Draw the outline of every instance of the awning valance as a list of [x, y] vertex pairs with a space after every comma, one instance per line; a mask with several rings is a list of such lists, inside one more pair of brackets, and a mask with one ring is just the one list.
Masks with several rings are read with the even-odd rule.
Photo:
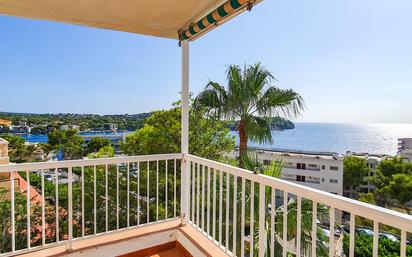
[[256, 2], [256, 0], [230, 0], [219, 6], [219, 7], [212, 11], [201, 19], [196, 22], [192, 24], [186, 29], [182, 31], [179, 31], [179, 40], [192, 40], [196, 38], [206, 32], [210, 30], [210, 28], [217, 26], [221, 22], [226, 20], [226, 19], [235, 15], [239, 12], [245, 9], [251, 10], [251, 9]]

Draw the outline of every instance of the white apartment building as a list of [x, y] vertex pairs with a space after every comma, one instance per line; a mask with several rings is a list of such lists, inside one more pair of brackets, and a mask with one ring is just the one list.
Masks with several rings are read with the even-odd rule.
[[412, 138], [399, 138], [398, 141], [398, 156], [404, 159], [405, 161], [412, 162]]
[[[268, 166], [274, 161], [282, 161], [283, 167], [281, 177], [283, 179], [317, 189], [335, 194], [342, 195], [343, 191], [343, 156], [336, 153], [308, 151], [284, 150], [255, 149], [254, 152], [259, 160], [265, 165]], [[238, 154], [236, 151], [236, 157]]]

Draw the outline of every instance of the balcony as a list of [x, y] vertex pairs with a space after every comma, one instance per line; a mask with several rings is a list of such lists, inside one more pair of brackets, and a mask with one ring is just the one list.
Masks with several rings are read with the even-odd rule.
[[[235, 167], [187, 154], [165, 154], [101, 159], [0, 165], [0, 174], [10, 174], [9, 209], [2, 210], [4, 236], [0, 256], [66, 255], [71, 256], [285, 256], [290, 253], [300, 256], [320, 256], [321, 251], [327, 251], [325, 256], [343, 256], [343, 238], [345, 234], [349, 237], [349, 256], [354, 256], [355, 235], [359, 230], [354, 219], [362, 217], [372, 221], [373, 227], [372, 231], [374, 256], [378, 254], [379, 239], [385, 227], [399, 228], [400, 256], [406, 256], [407, 234], [412, 232], [412, 217], [407, 215], [267, 176], [258, 174]], [[52, 180], [46, 180], [45, 174], [57, 173], [66, 170], [69, 178], [66, 184], [58, 182], [60, 176], [54, 176]], [[27, 182], [16, 185], [15, 176], [20, 176]], [[80, 180], [74, 181], [73, 176], [78, 176]]]

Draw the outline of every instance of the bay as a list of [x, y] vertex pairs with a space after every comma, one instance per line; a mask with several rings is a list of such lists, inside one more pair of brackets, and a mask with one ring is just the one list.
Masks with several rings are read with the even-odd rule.
[[[320, 151], [335, 152], [343, 154], [349, 151], [376, 154], [382, 154], [395, 155], [397, 152], [398, 138], [412, 137], [412, 124], [400, 124], [384, 123], [368, 124], [346, 123], [309, 123], [295, 122], [295, 129], [280, 131], [272, 131], [273, 143], [261, 144], [254, 142], [249, 142], [249, 146], [270, 148], [277, 149], [302, 150], [307, 151]], [[105, 137], [125, 135], [131, 132], [81, 132], [79, 134], [85, 137], [92, 136], [105, 136]], [[27, 141], [33, 143], [47, 143], [47, 135], [37, 135], [23, 134], [22, 137]], [[238, 133], [232, 130], [231, 134], [236, 137], [237, 143], [239, 143]]]

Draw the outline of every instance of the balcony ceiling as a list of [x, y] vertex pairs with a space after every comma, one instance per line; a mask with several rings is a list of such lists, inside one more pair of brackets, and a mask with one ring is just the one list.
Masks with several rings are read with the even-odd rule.
[[186, 28], [189, 24], [198, 20], [226, 1], [222, 0], [0, 0], [0, 14], [29, 18], [47, 20], [87, 26], [142, 34], [174, 39], [178, 38], [177, 30]]

